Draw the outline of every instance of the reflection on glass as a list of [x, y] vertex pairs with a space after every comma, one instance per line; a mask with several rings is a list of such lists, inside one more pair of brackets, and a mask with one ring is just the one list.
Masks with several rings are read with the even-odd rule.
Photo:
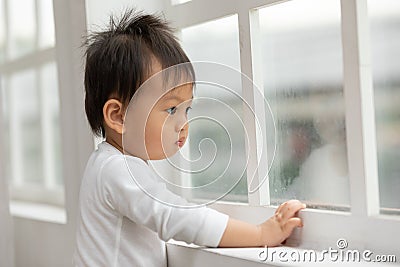
[[39, 11], [38, 17], [39, 21], [39, 37], [38, 39], [40, 48], [50, 47], [55, 45], [54, 19], [53, 16], [53, 1], [51, 0], [40, 0], [38, 1]]
[[[241, 179], [238, 184], [223, 200], [247, 202], [247, 188], [246, 173], [241, 170], [241, 164], [245, 159], [245, 150], [243, 126], [237, 116], [225, 111], [228, 106], [241, 117], [243, 104], [238, 98], [234, 98], [224, 90], [215, 86], [196, 84], [195, 98], [190, 116], [194, 118], [198, 116], [208, 116], [212, 118], [218, 118], [231, 128], [228, 136], [222, 126], [210, 120], [196, 120], [190, 123], [189, 146], [190, 159], [194, 160], [200, 157], [209, 158], [214, 154], [216, 147], [217, 153], [213, 166], [200, 173], [191, 174], [191, 186], [200, 186], [208, 183], [225, 170], [231, 151], [233, 161], [239, 161], [239, 165], [234, 162], [229, 163], [238, 167], [237, 171], [231, 169], [223, 174], [230, 179]], [[224, 18], [183, 29], [181, 33], [182, 46], [192, 61], [205, 61], [214, 62], [226, 65], [237, 70], [240, 70], [238, 24], [237, 14], [229, 17]], [[216, 182], [210, 189], [192, 196], [196, 198], [212, 199], [219, 195], [227, 189], [227, 185]], [[231, 88], [240, 94], [241, 88], [241, 80], [232, 78], [233, 83]], [[235, 147], [231, 147], [232, 140], [237, 140]], [[224, 118], [219, 117], [225, 114]], [[211, 142], [215, 142], [215, 147]]]
[[12, 173], [12, 178], [14, 183], [19, 184], [23, 182], [28, 183], [40, 184], [43, 180], [43, 159], [42, 155], [41, 134], [40, 108], [39, 95], [36, 85], [36, 79], [34, 70], [23, 71], [10, 76], [10, 81], [8, 93], [10, 97], [9, 101], [10, 111], [10, 137]]
[[8, 21], [9, 29], [9, 53], [10, 59], [14, 59], [21, 56], [25, 55], [30, 52], [32, 52], [35, 48], [36, 23], [35, 22], [35, 5], [34, 0], [15, 0], [11, 1], [8, 1], [8, 7], [9, 23]]
[[389, 212], [393, 209], [400, 209], [400, 164], [399, 166], [400, 153], [400, 53], [399, 49], [400, 45], [400, 2], [397, 0], [368, 0], [368, 6], [370, 21], [373, 77], [373, 81], [375, 97], [377, 140], [380, 202], [383, 212]]
[[[342, 58], [340, 12], [340, 0], [319, 1], [311, 0], [295, 0], [263, 8], [259, 10], [265, 97], [270, 103], [275, 119], [277, 131], [277, 149], [270, 173], [270, 187], [271, 201], [278, 203], [290, 198], [296, 198], [319, 207], [339, 209], [348, 209], [349, 201], [349, 187], [347, 165], [343, 92], [342, 83]], [[267, 125], [267, 138], [273, 138], [273, 125]]]

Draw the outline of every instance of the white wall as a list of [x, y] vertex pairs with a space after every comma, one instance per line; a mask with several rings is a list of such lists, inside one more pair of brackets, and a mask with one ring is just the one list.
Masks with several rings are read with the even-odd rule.
[[7, 187], [4, 180], [4, 176], [0, 176], [0, 267], [8, 267], [13, 266], [13, 235], [11, 222], [11, 218], [9, 212], [8, 196]]
[[7, 188], [8, 188], [5, 182], [4, 175], [0, 175], [0, 267], [8, 267], [13, 266], [14, 255], [13, 246], [13, 234], [11, 222], [11, 217], [9, 213], [8, 191]]

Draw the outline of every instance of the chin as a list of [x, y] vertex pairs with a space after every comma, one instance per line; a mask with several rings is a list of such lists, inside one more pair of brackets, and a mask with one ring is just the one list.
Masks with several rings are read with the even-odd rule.
[[174, 150], [171, 150], [167, 152], [163, 151], [159, 154], [155, 155], [150, 155], [149, 158], [151, 160], [161, 160], [172, 157], [173, 156], [180, 150], [178, 149]]
[[179, 150], [177, 148], [177, 150], [169, 152], [170, 153], [164, 154], [164, 159], [167, 158], [169, 158], [175, 155], [175, 153], [176, 155]]

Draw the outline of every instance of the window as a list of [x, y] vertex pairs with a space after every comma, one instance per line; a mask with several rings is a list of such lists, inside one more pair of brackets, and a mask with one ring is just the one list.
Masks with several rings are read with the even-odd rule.
[[1, 0], [0, 5], [1, 18], [0, 35], [0, 64], [2, 88], [1, 96], [4, 136], [6, 167], [6, 173], [10, 186], [10, 197], [16, 200], [31, 201], [49, 204], [63, 205], [64, 199], [62, 172], [59, 116], [60, 112], [58, 90], [57, 66], [55, 62], [55, 38], [52, 0], [41, 0], [17, 1]]
[[35, 45], [36, 39], [35, 34], [37, 30], [37, 25], [35, 22], [35, 0], [24, 1], [24, 8], [20, 8], [23, 1], [2, 1], [7, 7], [6, 11], [7, 15], [8, 21], [5, 22], [8, 27], [8, 39], [9, 40], [8, 53], [9, 59], [15, 59], [33, 52], [35, 49], [36, 43]]
[[[189, 145], [186, 152], [190, 161], [190, 174], [183, 179], [189, 180], [190, 193], [185, 196], [194, 199], [202, 199], [206, 201], [219, 199], [243, 202], [247, 202], [247, 191], [245, 157], [244, 131], [242, 123], [243, 110], [242, 110], [240, 73], [236, 70], [240, 69], [238, 25], [237, 15], [234, 15], [182, 29], [180, 34], [183, 48], [194, 63], [196, 74], [199, 78], [209, 77], [208, 72], [218, 72], [221, 77], [212, 80], [229, 80], [229, 86], [233, 91], [227, 90], [223, 87], [209, 83], [200, 83], [196, 85], [195, 96], [189, 118]], [[207, 61], [208, 63], [196, 63], [196, 61]], [[241, 155], [244, 157], [232, 156], [234, 155]]]
[[310, 0], [296, 0], [266, 7], [259, 10], [260, 28], [260, 38], [262, 50], [262, 73], [265, 98], [270, 104], [275, 120], [275, 126], [267, 121], [267, 139], [273, 138], [275, 127], [277, 132], [277, 149], [269, 176], [271, 201], [279, 204], [283, 200], [295, 198], [302, 200], [310, 206], [315, 205], [322, 207], [326, 205], [348, 210], [349, 204], [349, 188], [347, 164], [345, 121], [344, 113], [343, 80], [340, 14], [340, 0], [316, 1]]
[[368, 0], [368, 8], [370, 20], [371, 34], [371, 44], [373, 76], [373, 82], [375, 97], [375, 112], [377, 135], [378, 167], [381, 212], [388, 213], [399, 212], [400, 208], [400, 199], [397, 194], [400, 192], [400, 168], [398, 162], [400, 155], [400, 81], [400, 54], [398, 50], [400, 43], [400, 6], [398, 1], [390, 0], [379, 1], [373, 0]]
[[[237, 62], [242, 73], [252, 79], [254, 84], [241, 80], [241, 95], [254, 112], [254, 116], [242, 108], [243, 123], [250, 138], [243, 141], [245, 154], [250, 160], [246, 169], [247, 185], [247, 202], [239, 203], [219, 201], [211, 206], [237, 218], [258, 223], [274, 213], [277, 204], [286, 199], [294, 197], [302, 199], [309, 204], [309, 208], [301, 213], [306, 225], [301, 231], [296, 231], [287, 244], [301, 244], [303, 248], [325, 249], [336, 244], [338, 237], [345, 238], [349, 244], [359, 249], [368, 248], [376, 252], [398, 254], [396, 243], [391, 236], [399, 234], [399, 218], [394, 211], [399, 208], [398, 198], [394, 192], [398, 192], [398, 166], [394, 163], [398, 156], [398, 133], [397, 82], [398, 72], [397, 47], [399, 8], [395, 0], [331, 0], [321, 1], [315, 0], [259, 1], [255, 0], [241, 1], [233, 3], [229, 0], [205, 1], [193, 0], [185, 5], [168, 5], [165, 14], [181, 31], [180, 35], [184, 48], [193, 60], [220, 60], [231, 50], [233, 42], [227, 45], [222, 32], [215, 37], [216, 25], [202, 32], [199, 25], [207, 25], [237, 15], [237, 28], [239, 48], [239, 57]], [[386, 14], [386, 19], [373, 15], [385, 6], [391, 15]], [[253, 178], [260, 183], [259, 190], [251, 190]], [[384, 212], [396, 214], [391, 216], [380, 214], [380, 205]], [[201, 43], [201, 49], [195, 49], [195, 43]], [[225, 27], [224, 32], [231, 32], [231, 27]], [[229, 55], [229, 60], [236, 60], [234, 55]], [[188, 37], [190, 32], [193, 36], [193, 42]], [[265, 176], [270, 182], [263, 183]], [[372, 53], [373, 70], [370, 63]], [[367, 8], [375, 3], [377, 7]], [[217, 49], [224, 44], [224, 50]]]

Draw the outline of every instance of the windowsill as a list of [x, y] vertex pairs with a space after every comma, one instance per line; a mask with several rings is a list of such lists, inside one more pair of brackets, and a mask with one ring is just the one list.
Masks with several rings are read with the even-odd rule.
[[13, 217], [15, 217], [34, 220], [47, 222], [61, 224], [67, 224], [67, 218], [65, 209], [57, 206], [28, 202], [19, 201], [11, 200], [10, 203], [10, 212]]
[[[397, 263], [387, 263], [367, 262], [362, 260], [359, 262], [347, 261], [341, 261], [339, 257], [337, 261], [329, 261], [327, 253], [324, 261], [318, 261], [318, 259], [322, 259], [322, 251], [316, 251], [317, 255], [317, 261], [307, 261], [301, 260], [301, 262], [291, 260], [290, 255], [298, 255], [305, 252], [308, 260], [309, 254], [307, 254], [310, 250], [303, 249], [284, 246], [268, 248], [268, 259], [262, 261], [259, 256], [262, 251], [261, 258], [265, 259], [266, 251], [264, 248], [255, 247], [251, 248], [211, 248], [201, 247], [191, 244], [189, 245], [184, 242], [172, 240], [167, 242], [168, 265], [174, 267], [189, 266], [193, 267], [202, 266], [240, 266], [244, 267], [263, 266], [296, 266], [303, 267], [311, 265], [324, 266], [337, 266], [341, 265], [354, 266], [380, 266], [384, 267], [393, 266], [400, 266], [397, 259]], [[287, 259], [286, 262], [279, 259], [283, 254], [287, 255], [281, 259]]]

